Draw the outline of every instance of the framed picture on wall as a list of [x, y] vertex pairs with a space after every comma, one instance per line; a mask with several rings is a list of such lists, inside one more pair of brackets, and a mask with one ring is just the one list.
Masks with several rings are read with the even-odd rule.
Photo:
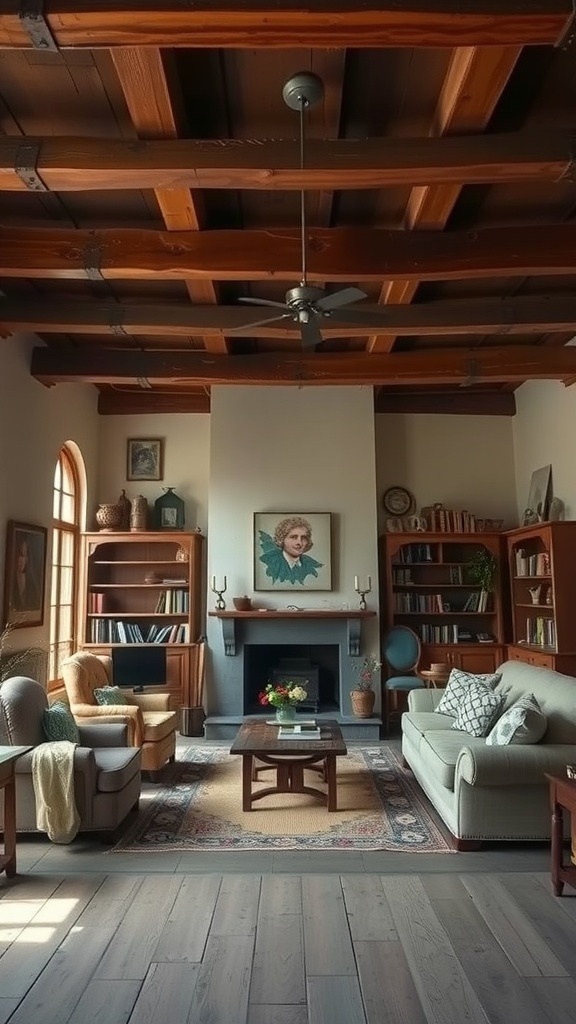
[[253, 543], [254, 557], [254, 591], [287, 591], [294, 592], [318, 590], [327, 591], [332, 589], [331, 513], [279, 512], [256, 512], [254, 516]]
[[47, 530], [42, 527], [11, 521], [7, 524], [4, 593], [4, 623], [10, 623], [15, 628], [43, 625], [44, 616], [44, 602]]
[[127, 442], [127, 481], [158, 481], [163, 479], [163, 439], [130, 438]]

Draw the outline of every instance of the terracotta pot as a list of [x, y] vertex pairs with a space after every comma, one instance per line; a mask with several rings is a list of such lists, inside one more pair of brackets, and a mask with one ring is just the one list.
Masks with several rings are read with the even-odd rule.
[[375, 694], [373, 690], [351, 690], [350, 695], [353, 713], [356, 717], [363, 718], [368, 718], [372, 716], [375, 700]]

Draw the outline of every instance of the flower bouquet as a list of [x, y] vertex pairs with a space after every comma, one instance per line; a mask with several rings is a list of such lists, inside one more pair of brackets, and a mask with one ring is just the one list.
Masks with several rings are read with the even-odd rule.
[[364, 658], [359, 670], [357, 683], [355, 689], [362, 691], [366, 691], [372, 689], [374, 675], [381, 669], [381, 663], [372, 653]]
[[263, 691], [259, 693], [258, 698], [259, 703], [265, 706], [270, 705], [276, 709], [276, 717], [278, 721], [293, 721], [296, 717], [296, 708], [297, 704], [307, 699], [307, 691], [299, 684], [292, 681], [287, 681], [278, 685], [268, 684]]

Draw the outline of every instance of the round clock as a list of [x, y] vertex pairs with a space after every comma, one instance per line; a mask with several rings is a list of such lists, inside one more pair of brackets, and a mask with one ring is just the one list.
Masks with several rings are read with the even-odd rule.
[[383, 504], [386, 511], [389, 515], [398, 517], [406, 515], [410, 512], [413, 506], [413, 497], [407, 489], [399, 486], [389, 487], [384, 493], [383, 498]]

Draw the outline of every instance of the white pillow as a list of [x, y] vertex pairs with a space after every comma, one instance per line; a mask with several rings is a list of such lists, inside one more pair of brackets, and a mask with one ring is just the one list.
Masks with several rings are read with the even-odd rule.
[[464, 731], [476, 737], [482, 737], [488, 734], [500, 713], [506, 697], [500, 693], [495, 693], [484, 684], [471, 683], [463, 699], [455, 720], [450, 728]]
[[490, 690], [494, 688], [501, 678], [500, 674], [472, 674], [459, 669], [453, 668], [450, 674], [445, 691], [438, 705], [435, 709], [435, 712], [454, 717], [458, 714], [460, 706], [469, 687], [473, 683], [483, 685]]
[[538, 702], [533, 694], [525, 694], [516, 701], [497, 721], [486, 738], [486, 743], [490, 745], [531, 744], [539, 742], [544, 736], [547, 726], [547, 718], [542, 712]]

